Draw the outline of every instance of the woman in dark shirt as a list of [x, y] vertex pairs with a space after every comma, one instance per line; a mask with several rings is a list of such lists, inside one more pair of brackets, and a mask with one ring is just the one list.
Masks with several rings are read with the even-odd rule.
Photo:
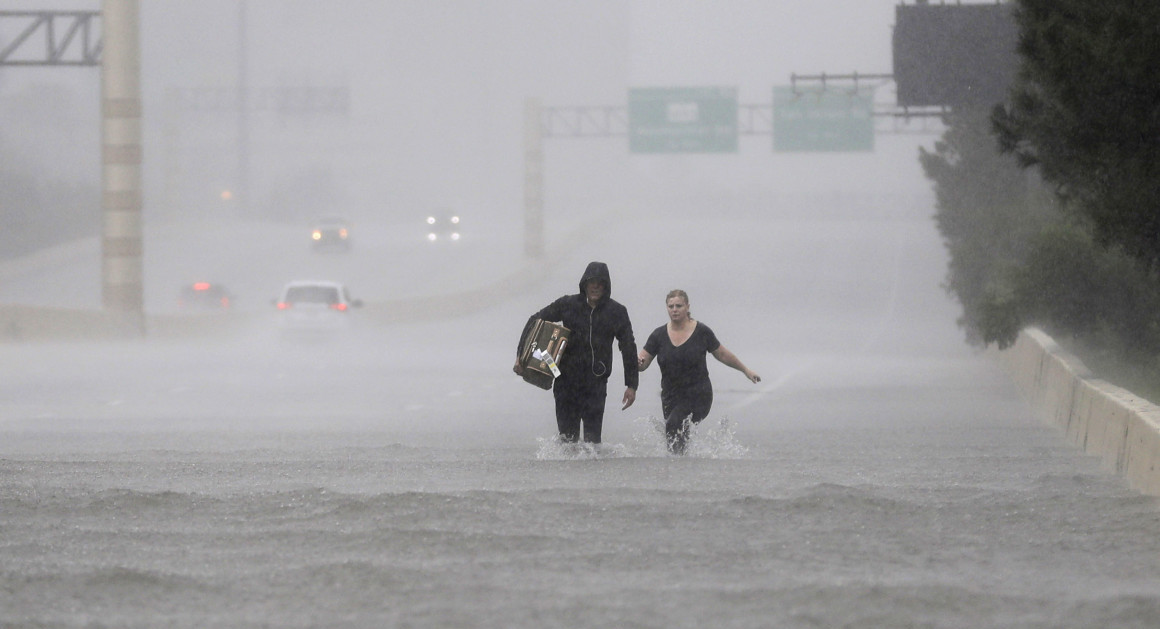
[[689, 314], [689, 301], [686, 292], [678, 289], [670, 292], [665, 299], [670, 322], [651, 333], [639, 355], [639, 371], [646, 370], [655, 357], [661, 369], [661, 395], [667, 442], [671, 452], [684, 454], [691, 425], [702, 421], [710, 411], [713, 394], [705, 356], [710, 353], [720, 362], [744, 373], [749, 380], [755, 383], [760, 382], [761, 377], [749, 369], [729, 350], [722, 345], [708, 326], [691, 318]]

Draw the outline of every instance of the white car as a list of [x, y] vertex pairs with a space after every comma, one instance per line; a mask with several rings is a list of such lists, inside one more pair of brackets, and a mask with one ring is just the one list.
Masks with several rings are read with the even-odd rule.
[[276, 303], [279, 313], [279, 326], [285, 332], [300, 332], [304, 333], [337, 331], [349, 327], [352, 309], [362, 307], [363, 301], [356, 299], [352, 299], [346, 286], [338, 282], [326, 281], [293, 281], [285, 285]]

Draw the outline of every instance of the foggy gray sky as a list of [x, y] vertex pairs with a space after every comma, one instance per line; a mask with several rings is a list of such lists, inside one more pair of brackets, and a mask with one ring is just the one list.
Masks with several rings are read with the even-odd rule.
[[[345, 115], [310, 116], [257, 111], [250, 116], [251, 204], [273, 206], [297, 185], [323, 192], [319, 212], [403, 216], [441, 206], [464, 206], [499, 217], [517, 217], [522, 210], [522, 108], [525, 97], [536, 96], [546, 105], [625, 105], [630, 86], [736, 86], [743, 104], [770, 104], [772, 86], [788, 84], [790, 73], [889, 73], [891, 27], [897, 0], [830, 0], [812, 3], [759, 0], [611, 0], [579, 1], [499, 0], [486, 2], [251, 0], [247, 1], [247, 67], [250, 89], [315, 86], [349, 88], [351, 106]], [[773, 154], [770, 136], [742, 136], [738, 155], [629, 155], [626, 138], [550, 139], [546, 147], [546, 201], [549, 214], [626, 203], [676, 203], [712, 199], [726, 206], [748, 198], [790, 194], [875, 193], [925, 187], [916, 160], [916, 143], [933, 141], [933, 136], [879, 136], [875, 154]], [[141, 5], [147, 212], [169, 215], [213, 212], [237, 170], [235, 115], [173, 109], [164, 100], [167, 89], [235, 87], [238, 75], [238, 2], [227, 0], [142, 1]], [[54, 175], [99, 179], [98, 72], [92, 68], [20, 69], [0, 72], [1, 132], [8, 147], [32, 151]], [[38, 91], [71, 97], [52, 109], [13, 106], [13, 98]], [[5, 4], [13, 9], [100, 9], [100, 2], [16, 1]], [[891, 101], [890, 85], [881, 88], [877, 99]]]

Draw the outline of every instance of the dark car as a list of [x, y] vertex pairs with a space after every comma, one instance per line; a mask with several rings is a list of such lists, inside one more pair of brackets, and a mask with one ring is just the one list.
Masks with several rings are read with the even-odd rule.
[[224, 310], [230, 308], [233, 298], [232, 294], [222, 285], [209, 282], [195, 282], [183, 287], [178, 298], [178, 305], [183, 310]]
[[350, 229], [348, 222], [343, 219], [335, 217], [327, 217], [316, 222], [311, 232], [312, 248], [318, 252], [331, 251], [345, 252], [351, 250]]

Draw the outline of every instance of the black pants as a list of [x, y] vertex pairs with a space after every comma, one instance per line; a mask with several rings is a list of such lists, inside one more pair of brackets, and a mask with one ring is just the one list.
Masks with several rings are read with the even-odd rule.
[[665, 419], [666, 438], [670, 452], [681, 454], [685, 452], [691, 426], [702, 421], [709, 414], [713, 400], [712, 386], [683, 389], [676, 392], [662, 391], [662, 409]]
[[581, 428], [583, 428], [583, 441], [591, 443], [600, 443], [607, 388], [607, 381], [602, 379], [584, 379], [577, 381], [571, 381], [561, 378], [556, 380], [553, 389], [557, 422], [560, 435], [563, 440], [573, 442], [579, 441], [581, 436]]

